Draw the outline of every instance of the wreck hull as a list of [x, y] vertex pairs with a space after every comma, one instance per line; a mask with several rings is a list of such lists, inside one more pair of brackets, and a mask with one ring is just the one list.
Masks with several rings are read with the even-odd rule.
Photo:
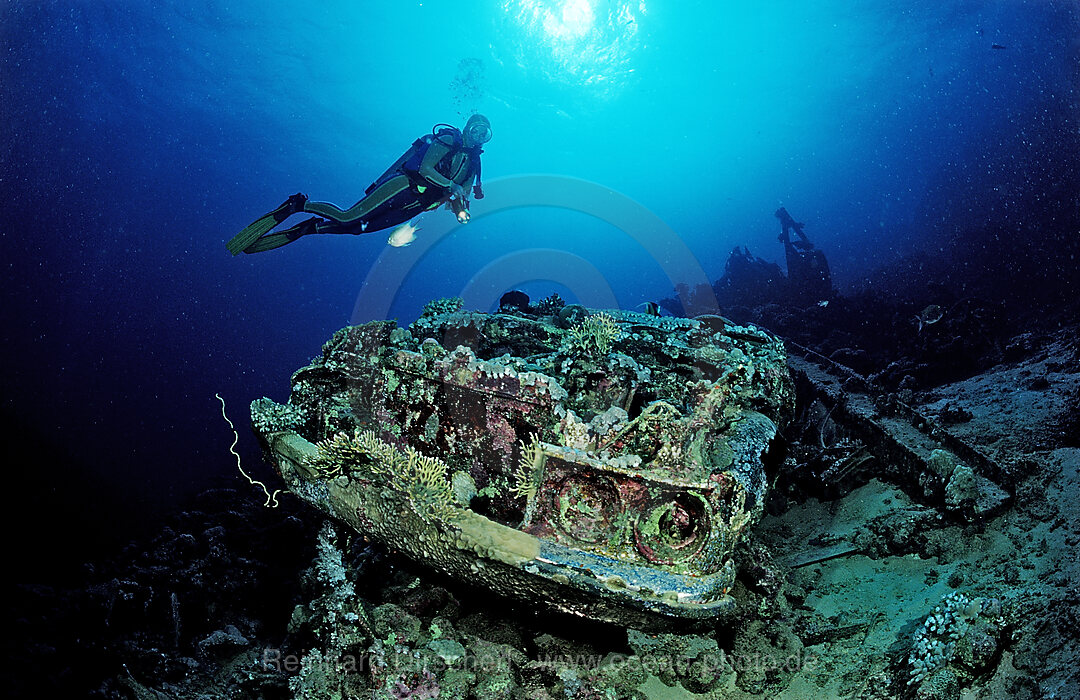
[[[533, 349], [547, 347], [552, 354], [533, 365], [507, 355], [484, 361], [467, 345], [448, 351], [423, 328], [407, 339], [391, 324], [377, 323], [343, 330], [326, 346], [322, 359], [296, 373], [288, 407], [263, 399], [253, 403], [253, 422], [269, 458], [294, 494], [357, 531], [446, 574], [531, 603], [539, 601], [566, 613], [648, 629], [678, 619], [705, 625], [721, 623], [734, 609], [735, 549], [747, 527], [759, 517], [768, 488], [767, 454], [790, 410], [791, 390], [779, 343], [762, 332], [741, 344], [697, 321], [678, 329], [691, 343], [640, 333], [620, 336], [638, 353], [587, 357], [560, 341], [560, 329], [492, 315], [473, 314], [439, 319], [442, 343], [473, 326], [484, 339], [511, 329], [533, 333]], [[656, 353], [680, 354], [687, 369], [677, 383], [649, 368]]]
[[[301, 465], [316, 452], [316, 446], [291, 431], [268, 436], [268, 451], [278, 471], [292, 493], [329, 516], [453, 578], [487, 588], [531, 604], [542, 600], [561, 612], [646, 629], [659, 629], [669, 624], [672, 617], [707, 626], [716, 624], [735, 609], [731, 598], [707, 599], [712, 591], [732, 585], [725, 576], [686, 577], [641, 566], [631, 571], [621, 562], [576, 551], [502, 525], [463, 508], [447, 518], [451, 526], [445, 529], [416, 513], [401, 495], [377, 487], [353, 483], [345, 477], [327, 481], [311, 474]], [[668, 594], [647, 594], [648, 586]]]

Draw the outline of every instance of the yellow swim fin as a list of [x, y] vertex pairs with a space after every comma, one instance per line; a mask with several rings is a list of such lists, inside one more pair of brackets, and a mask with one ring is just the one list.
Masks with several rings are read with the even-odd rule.
[[272, 229], [279, 223], [271, 214], [267, 214], [246, 227], [226, 243], [226, 247], [234, 256], [239, 254]]
[[292, 196], [276, 209], [268, 213], [251, 223], [226, 243], [227, 250], [235, 256], [239, 254], [252, 245], [260, 238], [293, 214], [303, 211], [307, 200], [306, 196], [298, 193]]

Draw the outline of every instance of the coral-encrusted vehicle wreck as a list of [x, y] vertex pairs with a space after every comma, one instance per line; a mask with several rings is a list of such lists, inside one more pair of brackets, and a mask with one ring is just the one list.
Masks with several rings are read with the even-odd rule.
[[732, 326], [719, 317], [680, 320], [622, 311], [592, 312], [580, 306], [563, 306], [557, 297], [533, 307], [492, 314], [464, 312], [456, 303], [434, 303], [406, 330], [389, 321], [340, 329], [313, 363], [295, 373], [287, 406], [262, 398], [252, 404], [253, 424], [268, 456], [292, 492], [356, 530], [447, 574], [511, 596], [546, 603], [562, 611], [625, 624], [647, 625], [675, 617], [712, 623], [733, 607], [734, 549], [745, 529], [760, 517], [770, 480], [769, 449], [793, 411], [793, 390], [781, 342], [759, 329]]

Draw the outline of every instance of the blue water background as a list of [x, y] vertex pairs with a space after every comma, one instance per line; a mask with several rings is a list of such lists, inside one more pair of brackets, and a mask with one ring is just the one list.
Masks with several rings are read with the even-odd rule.
[[[4, 415], [14, 442], [27, 441], [41, 458], [27, 468], [38, 475], [17, 498], [35, 507], [58, 493], [72, 509], [101, 507], [82, 528], [141, 522], [211, 483], [236, 483], [229, 432], [213, 394], [220, 392], [240, 427], [240, 454], [256, 465], [259, 451], [246, 428], [246, 403], [262, 395], [285, 401], [290, 373], [307, 363], [333, 331], [353, 320], [368, 270], [409, 249], [387, 249], [385, 235], [311, 237], [268, 253], [232, 258], [223, 241], [294, 191], [349, 207], [388, 164], [438, 121], [460, 123], [475, 109], [490, 117], [495, 134], [484, 155], [484, 175], [495, 193], [500, 179], [547, 173], [608, 187], [662, 220], [703, 272], [715, 280], [734, 246], [782, 262], [773, 210], [784, 204], [828, 255], [840, 290], [854, 288], [873, 270], [919, 248], [934, 252], [940, 237], [967, 216], [1023, 217], [1018, 198], [1033, 186], [1026, 168], [1054, 149], [1054, 130], [1077, 115], [1078, 5], [1059, 1], [605, 2], [601, 0], [293, 3], [261, 2], [7, 2], [0, 9], [0, 193], [0, 233], [4, 254]], [[478, 274], [493, 267], [536, 298], [556, 290], [570, 300], [589, 297], [601, 279], [622, 308], [671, 295], [679, 266], [651, 255], [641, 243], [595, 215], [534, 204], [482, 216], [493, 197], [474, 203], [474, 222], [450, 227], [446, 211], [431, 214], [419, 234], [450, 228], [380, 299], [389, 316], [409, 323], [428, 299], [459, 295]], [[595, 269], [589, 281], [513, 263], [547, 248]]]

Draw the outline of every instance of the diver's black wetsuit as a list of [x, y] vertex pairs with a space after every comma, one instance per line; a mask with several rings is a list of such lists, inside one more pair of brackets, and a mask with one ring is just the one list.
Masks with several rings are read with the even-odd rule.
[[446, 127], [415, 141], [411, 148], [389, 169], [365, 190], [365, 197], [348, 210], [342, 210], [332, 204], [320, 202], [306, 202], [304, 211], [323, 216], [331, 220], [318, 223], [318, 233], [361, 233], [380, 230], [405, 222], [425, 211], [433, 210], [448, 200], [456, 184], [462, 193], [472, 188], [480, 169], [480, 147], [468, 148], [464, 146], [460, 132], [452, 127]]
[[[305, 235], [317, 233], [360, 234], [381, 230], [403, 223], [426, 211], [433, 210], [448, 202], [462, 223], [468, 221], [469, 188], [478, 199], [483, 197], [480, 181], [482, 144], [486, 139], [468, 139], [454, 126], [439, 124], [429, 134], [417, 139], [401, 157], [365, 190], [365, 196], [349, 209], [342, 209], [331, 203], [308, 201], [304, 195], [295, 195], [276, 209], [252, 223], [226, 245], [233, 254], [261, 252], [283, 246]], [[287, 229], [272, 234], [268, 231], [293, 214], [302, 212], [318, 215]], [[468, 131], [479, 118], [490, 139], [490, 129], [485, 118], [475, 114], [466, 126]]]

